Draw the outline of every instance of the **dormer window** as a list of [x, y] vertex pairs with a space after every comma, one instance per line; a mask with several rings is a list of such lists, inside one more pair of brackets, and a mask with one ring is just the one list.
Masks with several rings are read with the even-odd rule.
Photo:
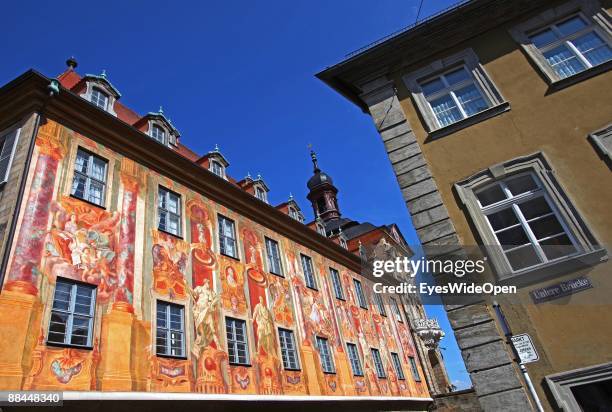
[[343, 247], [343, 248], [348, 250], [348, 246], [346, 240], [342, 237], [340, 237], [339, 240], [340, 246]]
[[108, 108], [109, 96], [101, 90], [97, 88], [93, 88], [91, 93], [91, 97], [90, 99], [91, 103], [92, 103], [98, 107], [99, 107], [106, 111]]
[[157, 125], [153, 125], [150, 134], [152, 138], [163, 144], [165, 144], [165, 138], [166, 134], [164, 129]]
[[289, 213], [290, 217], [291, 217], [296, 220], [299, 220], [299, 217], [297, 211], [293, 208], [289, 208]]
[[210, 171], [216, 175], [224, 179], [225, 175], [225, 174], [223, 165], [219, 162], [215, 160], [211, 160], [210, 163]]
[[267, 204], [267, 194], [265, 190], [261, 187], [260, 186], [256, 186], [255, 189], [255, 196], [262, 201], [266, 202]]

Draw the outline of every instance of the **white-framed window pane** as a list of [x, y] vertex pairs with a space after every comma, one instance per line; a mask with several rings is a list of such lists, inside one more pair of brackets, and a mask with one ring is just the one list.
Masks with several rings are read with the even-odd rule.
[[579, 16], [575, 16], [571, 18], [564, 21], [560, 23], [556, 24], [556, 26], [562, 36], [568, 36], [577, 32], [588, 26]]
[[541, 47], [554, 42], [559, 39], [557, 35], [552, 29], [546, 29], [536, 34], [531, 36], [530, 39], [536, 47]]
[[316, 289], [316, 283], [313, 270], [312, 261], [310, 257], [301, 254], [302, 265], [304, 274], [305, 282], [308, 287], [312, 289]]
[[95, 287], [89, 285], [79, 284], [75, 282], [57, 278], [48, 332], [47, 341], [50, 343], [87, 347], [91, 346], [91, 340], [95, 302]]
[[320, 356], [322, 369], [326, 373], [335, 373], [335, 369], [334, 365], [333, 360], [329, 346], [328, 340], [320, 337], [316, 337], [316, 342], [318, 351]]
[[449, 125], [458, 121], [463, 118], [460, 111], [456, 105], [455, 102], [450, 95], [445, 95], [430, 102], [433, 111], [441, 126], [443, 127]]
[[409, 357], [409, 361], [411, 368], [412, 375], [415, 381], [419, 382], [421, 380], [416, 362], [414, 358], [415, 357]]
[[462, 67], [458, 69], [447, 73], [444, 76], [450, 86], [459, 83], [463, 81], [468, 80], [471, 78], [470, 74], [465, 70], [466, 69]]
[[367, 309], [367, 301], [360, 281], [356, 279], [353, 279], [354, 284], [357, 298], [359, 306], [365, 309]]
[[248, 344], [246, 334], [246, 323], [242, 320], [231, 318], [226, 318], [226, 335], [227, 339], [229, 360], [231, 364], [235, 364], [248, 365]]
[[183, 357], [185, 356], [185, 346], [184, 307], [179, 305], [173, 304], [167, 302], [157, 301], [156, 320], [156, 354], [161, 355]]
[[225, 255], [236, 258], [237, 256], [237, 252], [235, 236], [235, 227], [234, 222], [220, 215], [219, 215], [218, 219], [219, 227], [219, 238], [220, 252]]
[[104, 159], [84, 150], [79, 148], [77, 152], [75, 160], [74, 173], [71, 190], [71, 194], [76, 197], [101, 206], [104, 204], [104, 197], [108, 162]]
[[394, 366], [397, 376], [398, 380], [404, 380], [405, 378], [403, 370], [399, 356], [397, 353], [391, 353], [391, 355]]
[[281, 346], [281, 352], [283, 363], [285, 369], [295, 370], [299, 369], [299, 365], [297, 359], [297, 353], [294, 339], [294, 335], [292, 331], [279, 328], [279, 338]]
[[495, 184], [477, 192], [476, 191], [476, 196], [478, 199], [481, 206], [484, 207], [498, 202], [504, 200], [507, 196], [499, 184]]
[[458, 90], [455, 92], [456, 96], [462, 107], [467, 116], [470, 116], [484, 110], [488, 108], [488, 105], [478, 88], [473, 84]]
[[351, 343], [347, 343], [347, 348], [348, 356], [350, 361], [354, 376], [363, 376], [363, 371], [361, 366], [361, 362], [359, 358], [358, 350], [356, 345]]
[[344, 299], [344, 295], [342, 287], [339, 273], [336, 269], [330, 268], [330, 273], [333, 287], [336, 298], [340, 299]]
[[93, 89], [92, 91], [91, 98], [91, 102], [97, 106], [104, 109], [105, 111], [107, 108], [108, 100], [108, 96], [104, 93], [101, 91], [97, 89]]
[[384, 378], [387, 376], [386, 375], [382, 361], [379, 350], [377, 349], [371, 349], [372, 356], [377, 374], [378, 378]]
[[561, 78], [565, 78], [585, 70], [585, 66], [569, 48], [565, 45], [561, 45], [549, 51], [544, 53], [544, 56], [549, 63]]
[[603, 41], [599, 35], [594, 32], [590, 32], [573, 40], [575, 46], [589, 62], [593, 67], [612, 59], [612, 48]]
[[441, 79], [442, 78], [436, 78], [436, 79], [422, 83], [421, 86], [423, 93], [426, 97], [431, 95], [444, 89], [445, 85]]
[[179, 236], [181, 235], [181, 199], [180, 195], [176, 194], [161, 186], [159, 186], [158, 193], [158, 229]]

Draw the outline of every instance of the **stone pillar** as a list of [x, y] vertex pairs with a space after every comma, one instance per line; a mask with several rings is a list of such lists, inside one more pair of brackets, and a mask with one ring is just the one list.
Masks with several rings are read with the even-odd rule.
[[[437, 187], [436, 183], [414, 133], [404, 114], [396, 94], [393, 82], [385, 78], [378, 78], [362, 86], [361, 99], [368, 107], [371, 116], [382, 139], [412, 220], [420, 240], [425, 250], [429, 246], [447, 247], [447, 252], [460, 249], [460, 242]], [[504, 339], [497, 330], [494, 320], [487, 305], [482, 301], [467, 305], [445, 305], [449, 319], [481, 405], [485, 411], [508, 410], [532, 410], [529, 399], [521, 383]]]
[[8, 275], [4, 290], [15, 291], [35, 296], [38, 292], [38, 281], [39, 267], [43, 254], [45, 240], [53, 197], [53, 188], [60, 159], [64, 157], [65, 151], [60, 139], [61, 125], [48, 120], [47, 123], [40, 127], [36, 142], [36, 146], [38, 150], [34, 174], [21, 221], [13, 255], [13, 260], [8, 269]]

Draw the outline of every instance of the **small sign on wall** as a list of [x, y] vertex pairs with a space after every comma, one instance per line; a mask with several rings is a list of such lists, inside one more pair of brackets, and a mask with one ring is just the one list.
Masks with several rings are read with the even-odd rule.
[[527, 334], [521, 334], [517, 335], [511, 336], [511, 340], [516, 351], [520, 359], [520, 363], [524, 364], [538, 361], [539, 357], [534, 345], [529, 335]]
[[529, 292], [535, 304], [537, 304], [573, 294], [593, 287], [591, 281], [586, 277], [580, 277], [578, 278], [566, 281], [542, 288], [536, 289]]

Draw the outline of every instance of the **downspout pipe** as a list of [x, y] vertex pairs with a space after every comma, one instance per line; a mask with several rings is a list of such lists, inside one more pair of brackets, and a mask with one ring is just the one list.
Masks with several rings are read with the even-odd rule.
[[44, 115], [45, 108], [50, 99], [58, 94], [60, 90], [60, 84], [58, 80], [52, 79], [47, 88], [49, 95], [36, 115], [35, 123], [31, 137], [27, 155], [24, 165], [21, 182], [20, 183], [14, 210], [7, 236], [6, 246], [0, 264], [0, 293], [2, 290], [8, 268], [8, 263], [10, 252], [12, 248], [20, 210], [24, 195], [28, 173], [30, 169], [34, 150], [36, 137], [40, 126], [41, 119]]
[[499, 303], [497, 301], [493, 301], [493, 307], [499, 322], [506, 338], [506, 342], [510, 345], [514, 354], [515, 361], [517, 362], [529, 391], [538, 411], [539, 412], [545, 412], [537, 393], [526, 368], [524, 364], [520, 361], [520, 357], [517, 352], [515, 347], [511, 340], [512, 332]]

